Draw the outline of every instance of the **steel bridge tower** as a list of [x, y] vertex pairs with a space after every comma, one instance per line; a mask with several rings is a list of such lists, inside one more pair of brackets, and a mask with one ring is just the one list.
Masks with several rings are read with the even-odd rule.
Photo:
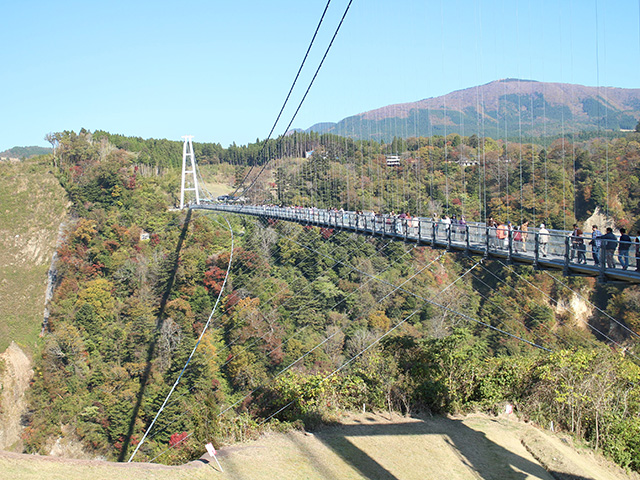
[[[182, 172], [182, 176], [180, 200], [180, 209], [184, 209], [185, 197], [185, 192], [191, 191], [195, 192], [195, 204], [200, 205], [200, 201], [197, 176], [196, 173], [196, 164], [192, 141], [193, 137], [191, 134], [180, 137], [184, 139], [183, 149]], [[187, 168], [187, 158], [190, 164]]]

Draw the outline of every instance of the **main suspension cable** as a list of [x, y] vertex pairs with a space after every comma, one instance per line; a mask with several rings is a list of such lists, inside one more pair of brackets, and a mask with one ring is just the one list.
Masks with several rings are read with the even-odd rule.
[[[332, 0], [328, 0], [318, 24], [297, 73], [274, 123], [261, 149], [258, 154], [256, 161], [258, 162], [267, 146], [268, 142], [276, 127], [287, 104], [307, 59], [323, 21], [330, 4]], [[232, 196], [235, 196], [239, 189], [240, 189], [251, 173], [255, 165], [255, 161], [248, 172], [233, 193]]]
[[[349, 10], [353, 0], [350, 0], [336, 29], [332, 38], [312, 79], [311, 80], [307, 89], [292, 117], [284, 132], [285, 135], [289, 130], [308, 94], [328, 54], [339, 31]], [[260, 176], [266, 168], [269, 162], [267, 160], [249, 186], [243, 191], [243, 194], [249, 192]], [[237, 191], [241, 187], [238, 187]]]

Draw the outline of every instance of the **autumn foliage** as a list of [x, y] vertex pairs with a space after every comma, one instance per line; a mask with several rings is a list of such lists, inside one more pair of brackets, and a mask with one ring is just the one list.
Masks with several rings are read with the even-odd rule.
[[[59, 133], [58, 176], [73, 203], [74, 215], [57, 250], [57, 277], [49, 324], [36, 359], [24, 440], [28, 452], [41, 452], [71, 424], [87, 452], [113, 459], [128, 455], [143, 436], [195, 347], [200, 342], [176, 388], [176, 400], [169, 403], [138, 454], [145, 461], [170, 447], [164, 462], [179, 463], [201, 454], [201, 445], [213, 440], [232, 443], [259, 433], [266, 418], [313, 427], [350, 408], [450, 413], [480, 410], [497, 413], [509, 402], [523, 418], [567, 430], [631, 468], [639, 469], [640, 374], [635, 358], [637, 348], [630, 333], [612, 325], [609, 315], [638, 333], [640, 300], [634, 289], [600, 288], [582, 277], [563, 280], [604, 308], [586, 320], [616, 338], [616, 345], [607, 348], [566, 306], [576, 299], [551, 276], [516, 266], [508, 269], [489, 262], [475, 268], [475, 260], [401, 242], [287, 222], [261, 222], [241, 215], [228, 218], [235, 233], [233, 253], [227, 224], [213, 215], [173, 210], [179, 178], [168, 159], [181, 151], [172, 143], [84, 132]], [[499, 160], [520, 153], [550, 160], [547, 175], [562, 179], [562, 142], [555, 141], [544, 149], [534, 144], [519, 145], [457, 135], [427, 139], [394, 140], [396, 148], [407, 152], [407, 196], [397, 195], [406, 210], [445, 205], [445, 168], [452, 174], [449, 211], [479, 217], [484, 206], [463, 185], [478, 185], [479, 168], [469, 167], [463, 184], [460, 169], [449, 158], [477, 155], [480, 144], [487, 148], [487, 213], [503, 216], [516, 211], [539, 214], [545, 205], [533, 204], [543, 171], [540, 162], [523, 170], [523, 196], [499, 194], [508, 180], [511, 193], [518, 192], [514, 164]], [[296, 160], [297, 177], [287, 169], [273, 173], [282, 187], [278, 201], [348, 207], [345, 178], [351, 172], [367, 173], [347, 197], [390, 211], [388, 191], [401, 191], [402, 171], [385, 174], [384, 154], [390, 145], [340, 139], [333, 150], [325, 144], [326, 157]], [[611, 181], [628, 194], [604, 200], [601, 180], [605, 145], [592, 140], [576, 146], [576, 182], [548, 188], [548, 217], [556, 226], [607, 201], [616, 219], [638, 218], [640, 142], [631, 138], [609, 140], [606, 146], [618, 169], [611, 169]], [[222, 166], [240, 177], [253, 149], [206, 149], [212, 164], [234, 154], [238, 164]], [[306, 146], [300, 133], [283, 140], [289, 153]], [[562, 191], [578, 198], [576, 210], [563, 207]], [[421, 162], [430, 162], [420, 178], [412, 169]], [[474, 273], [459, 278], [469, 268]]]

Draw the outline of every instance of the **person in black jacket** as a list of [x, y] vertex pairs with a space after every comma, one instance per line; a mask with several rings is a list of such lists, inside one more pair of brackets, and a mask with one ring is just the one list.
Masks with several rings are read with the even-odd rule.
[[584, 242], [583, 233], [579, 228], [576, 232], [577, 236], [577, 240], [575, 243], [577, 251], [577, 264], [587, 264], [586, 253], [586, 246]]
[[629, 250], [631, 246], [631, 240], [630, 236], [626, 234], [626, 228], [620, 228], [621, 235], [619, 239], [618, 250], [618, 260], [622, 266], [623, 270], [627, 270], [629, 263]]
[[617, 247], [617, 237], [613, 233], [612, 227], [606, 227], [606, 234], [596, 238], [601, 241], [601, 249], [604, 250], [604, 260], [606, 264], [606, 268], [615, 268], [614, 254]]

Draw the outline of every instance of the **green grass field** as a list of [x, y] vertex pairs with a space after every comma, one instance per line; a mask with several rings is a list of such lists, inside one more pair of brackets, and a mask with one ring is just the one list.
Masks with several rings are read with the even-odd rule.
[[233, 186], [234, 178], [234, 172], [230, 165], [202, 165], [198, 167], [205, 184], [204, 187], [215, 197], [232, 193], [234, 190]]

